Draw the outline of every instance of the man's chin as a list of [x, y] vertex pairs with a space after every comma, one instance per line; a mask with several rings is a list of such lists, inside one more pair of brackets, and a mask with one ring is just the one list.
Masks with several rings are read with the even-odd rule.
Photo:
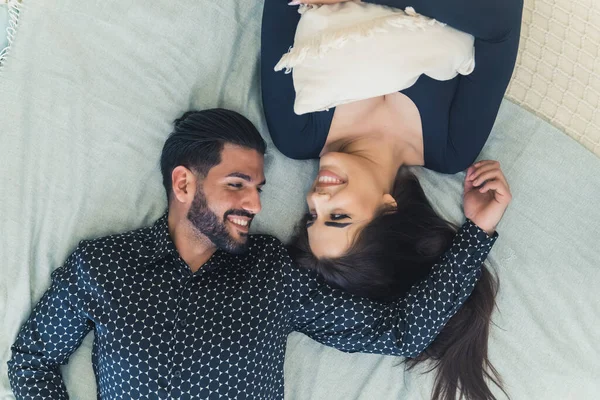
[[231, 254], [238, 255], [245, 254], [248, 250], [248, 246], [249, 248], [247, 241], [242, 242], [238, 242], [236, 241], [231, 244], [228, 248], [224, 249], [223, 250]]
[[248, 250], [248, 234], [244, 233], [237, 233], [239, 234], [229, 236], [229, 240], [227, 244], [223, 250], [229, 253], [238, 255], [246, 253]]

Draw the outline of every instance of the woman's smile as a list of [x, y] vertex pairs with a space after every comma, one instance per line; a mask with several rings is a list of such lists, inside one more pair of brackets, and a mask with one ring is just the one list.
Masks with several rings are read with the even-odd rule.
[[328, 170], [324, 169], [318, 172], [320, 173], [317, 175], [315, 187], [318, 188], [326, 187], [335, 186], [341, 185], [347, 183], [343, 178], [336, 174]]

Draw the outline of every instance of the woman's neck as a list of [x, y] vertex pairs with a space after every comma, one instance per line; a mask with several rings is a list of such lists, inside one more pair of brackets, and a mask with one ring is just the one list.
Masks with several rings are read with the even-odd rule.
[[[399, 168], [403, 165], [423, 165], [422, 136], [419, 130], [418, 138], [421, 142], [421, 150], [417, 148], [415, 129], [411, 115], [408, 124], [403, 123], [409, 115], [399, 113], [403, 108], [398, 108], [391, 98], [381, 97], [369, 99], [340, 106], [336, 109], [327, 140], [320, 156], [330, 152], [340, 152], [357, 156], [363, 158], [380, 171], [386, 185], [393, 184]], [[420, 128], [420, 117], [418, 121]]]
[[333, 151], [357, 155], [365, 158], [395, 177], [398, 170], [402, 165], [423, 165], [423, 138], [420, 115], [414, 103], [406, 96], [400, 93], [394, 93], [389, 95], [372, 98], [338, 106], [335, 111], [327, 139], [320, 156]]
[[398, 144], [383, 135], [377, 135], [372, 134], [358, 136], [348, 137], [333, 143], [328, 143], [321, 154], [322, 156], [329, 152], [337, 152], [349, 154], [358, 157], [366, 161], [365, 166], [369, 168], [373, 168], [377, 173], [375, 175], [381, 178], [380, 184], [385, 187], [391, 190], [398, 170], [402, 165], [406, 164], [405, 147], [396, 145]]

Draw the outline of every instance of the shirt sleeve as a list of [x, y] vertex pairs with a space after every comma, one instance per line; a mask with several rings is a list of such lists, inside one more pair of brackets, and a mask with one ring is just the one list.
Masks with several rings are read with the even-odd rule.
[[264, 5], [263, 14], [261, 40], [261, 82], [264, 113], [271, 137], [278, 150], [288, 157], [296, 159], [309, 159], [318, 157], [325, 143], [334, 113], [334, 108], [327, 111], [298, 115], [294, 113], [295, 92], [292, 75], [274, 71], [275, 65], [294, 43], [294, 38], [300, 15], [297, 7], [290, 7], [285, 0], [266, 0]]
[[52, 273], [52, 285], [34, 308], [29, 318], [22, 327], [12, 348], [12, 357], [8, 364], [11, 387], [17, 399], [67, 399], [68, 395], [58, 366], [66, 363], [70, 355], [77, 349], [88, 332], [92, 329], [93, 325], [82, 310], [80, 279], [78, 275], [79, 256], [76, 250], [63, 265]]
[[403, 299], [395, 302], [383, 303], [354, 296], [329, 286], [317, 277], [316, 273], [298, 267], [290, 273], [289, 290], [294, 299], [292, 310], [294, 318], [294, 329], [325, 345], [347, 352], [360, 352], [415, 357], [425, 350], [470, 295], [481, 274], [482, 265], [497, 238], [497, 233], [491, 238], [468, 219], [455, 236], [451, 247], [434, 267], [428, 277], [413, 287]]
[[446, 142], [446, 146], [435, 148], [425, 148], [425, 167], [445, 173], [455, 173], [463, 170], [475, 160], [486, 142], [495, 121], [500, 105], [513, 72], [519, 45], [523, 0], [365, 0], [366, 2], [399, 8], [414, 7], [416, 12], [433, 18], [474, 36], [475, 58], [475, 69], [471, 74], [459, 77], [459, 82], [451, 104]]

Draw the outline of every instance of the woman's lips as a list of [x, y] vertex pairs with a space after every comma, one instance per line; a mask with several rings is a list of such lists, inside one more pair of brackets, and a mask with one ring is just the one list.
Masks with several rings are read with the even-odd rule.
[[338, 175], [328, 170], [324, 170], [319, 171], [316, 180], [316, 187], [323, 187], [336, 186], [347, 183], [346, 181]]

